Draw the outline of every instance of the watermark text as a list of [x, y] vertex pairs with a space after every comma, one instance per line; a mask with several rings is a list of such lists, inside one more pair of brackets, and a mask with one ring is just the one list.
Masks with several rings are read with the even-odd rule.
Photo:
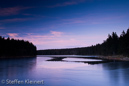
[[44, 80], [33, 80], [27, 79], [23, 80], [17, 79], [4, 79], [0, 81], [2, 82], [0, 83], [9, 85], [18, 84], [34, 84], [32, 85], [37, 84], [44, 84]]

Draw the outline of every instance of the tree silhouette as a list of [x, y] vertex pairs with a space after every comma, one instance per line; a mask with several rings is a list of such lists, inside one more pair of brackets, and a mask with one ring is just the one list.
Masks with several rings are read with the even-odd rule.
[[6, 40], [5, 38], [0, 36], [0, 57], [5, 56], [31, 56], [36, 55], [36, 46], [35, 46], [31, 43], [30, 43], [27, 41], [22, 40], [18, 40], [10, 39], [9, 36]]
[[44, 54], [45, 55], [73, 55], [71, 54], [78, 55], [120, 55], [129, 56], [129, 30], [128, 28], [125, 34], [125, 31], [122, 32], [119, 38], [117, 34], [115, 33], [117, 32], [113, 32], [110, 36], [110, 34], [108, 34], [108, 38], [101, 44], [98, 44], [87, 47], [76, 48], [62, 49], [55, 49], [43, 50], [39, 50], [37, 53], [40, 55]]

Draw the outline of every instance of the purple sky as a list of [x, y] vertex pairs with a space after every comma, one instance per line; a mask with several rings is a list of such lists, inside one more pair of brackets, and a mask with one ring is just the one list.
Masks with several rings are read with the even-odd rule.
[[108, 34], [111, 34], [114, 30], [119, 36], [124, 29], [126, 31], [129, 27], [129, 0], [1, 0], [0, 5], [0, 35], [5, 37], [9, 37], [11, 38], [28, 40], [29, 41], [36, 45], [38, 50], [41, 49], [46, 49], [69, 48], [80, 47], [84, 47], [97, 44], [98, 43], [102, 43], [108, 36]]

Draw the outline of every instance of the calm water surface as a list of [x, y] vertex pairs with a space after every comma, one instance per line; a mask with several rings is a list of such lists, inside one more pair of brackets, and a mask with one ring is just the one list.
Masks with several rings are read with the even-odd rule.
[[[129, 62], [114, 62], [97, 64], [91, 65], [86, 63], [76, 62], [73, 61], [101, 61], [99, 60], [92, 59], [74, 58], [66, 58], [62, 59], [68, 61], [69, 62], [57, 61], [45, 61], [50, 59], [54, 56], [37, 56], [36, 58], [32, 58], [24, 59], [26, 58], [20, 59], [9, 59], [1, 60], [0, 63], [0, 77], [1, 83], [0, 81], [0, 86], [16, 86], [20, 85], [21, 86], [129, 86]], [[20, 84], [16, 83], [10, 83], [7, 85], [7, 84], [6, 80], [10, 80], [13, 81], [17, 79], [19, 81], [24, 81], [28, 79], [34, 81], [39, 81], [43, 80], [44, 82], [44, 84], [25, 84], [25, 82]], [[3, 84], [3, 80], [5, 81]], [[66, 56], [61, 56], [64, 57]]]

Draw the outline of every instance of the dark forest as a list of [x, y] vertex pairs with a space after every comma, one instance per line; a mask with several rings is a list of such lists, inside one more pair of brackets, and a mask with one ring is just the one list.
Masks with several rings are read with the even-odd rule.
[[0, 57], [16, 56], [32, 56], [36, 55], [36, 46], [35, 46], [31, 43], [27, 41], [21, 40], [10, 39], [9, 36], [6, 40], [5, 38], [0, 36]]

